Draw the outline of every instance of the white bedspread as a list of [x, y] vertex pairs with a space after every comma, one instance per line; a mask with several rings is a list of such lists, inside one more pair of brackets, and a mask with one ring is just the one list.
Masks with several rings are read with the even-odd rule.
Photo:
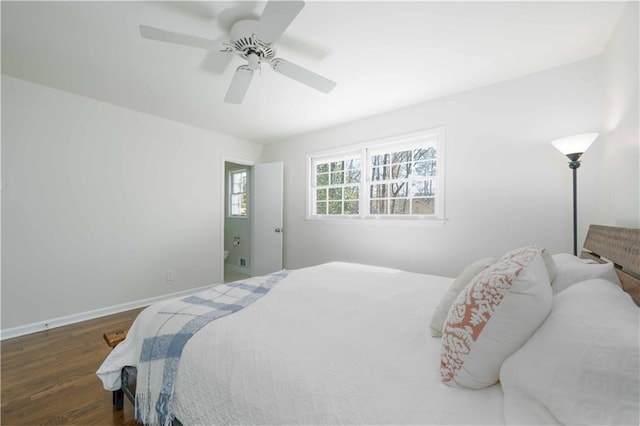
[[[447, 387], [440, 382], [440, 339], [429, 336], [429, 317], [453, 279], [404, 272], [396, 270], [336, 262], [293, 271], [266, 295], [245, 309], [211, 323], [190, 339], [186, 346], [178, 369], [172, 406], [177, 418], [185, 424], [503, 424], [501, 387], [497, 385], [481, 390], [466, 390]], [[107, 390], [119, 388], [119, 370], [125, 365], [137, 365], [139, 330], [164, 303], [146, 309], [135, 322], [126, 340], [115, 349], [97, 373]]]

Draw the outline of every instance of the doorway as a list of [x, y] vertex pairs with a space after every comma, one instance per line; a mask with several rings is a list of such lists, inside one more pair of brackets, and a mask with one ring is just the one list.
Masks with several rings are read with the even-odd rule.
[[251, 257], [252, 237], [251, 215], [252, 211], [252, 187], [253, 165], [234, 161], [224, 161], [225, 188], [224, 197], [223, 278], [223, 282], [230, 282], [245, 279], [251, 276], [251, 269], [252, 261]]
[[238, 281], [253, 276], [266, 274], [283, 269], [283, 162], [253, 164], [253, 162], [223, 157], [222, 162], [223, 183], [222, 222], [222, 282]]

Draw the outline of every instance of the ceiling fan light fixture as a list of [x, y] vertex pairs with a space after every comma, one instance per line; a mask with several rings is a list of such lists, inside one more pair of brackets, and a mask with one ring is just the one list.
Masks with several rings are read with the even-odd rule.
[[257, 70], [259, 68], [260, 64], [260, 60], [259, 56], [255, 53], [252, 52], [248, 54], [246, 58], [248, 62], [248, 66], [253, 70]]

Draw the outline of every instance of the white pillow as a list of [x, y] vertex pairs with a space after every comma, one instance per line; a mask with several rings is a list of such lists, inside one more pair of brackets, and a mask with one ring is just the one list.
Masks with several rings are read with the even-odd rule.
[[550, 282], [554, 280], [557, 270], [555, 262], [552, 256], [549, 252], [549, 251], [545, 249], [541, 249], [541, 253], [546, 266]]
[[555, 263], [556, 267], [560, 267], [566, 265], [566, 264], [577, 263], [584, 263], [583, 260], [576, 256], [572, 254], [566, 253], [559, 253], [552, 255], [552, 257]]
[[640, 311], [629, 296], [613, 283], [600, 279], [593, 279], [576, 284], [553, 298], [553, 308], [547, 319], [527, 342], [505, 361], [500, 372], [500, 379], [504, 395], [504, 416], [507, 424], [640, 424], [639, 394], [640, 386]]
[[551, 284], [552, 286], [553, 294], [557, 294], [565, 290], [575, 284], [590, 279], [601, 278], [609, 281], [621, 287], [621, 285], [612, 263], [598, 264], [600, 263], [576, 263], [570, 262], [556, 268], [556, 275]]
[[499, 370], [502, 362], [525, 342], [545, 319], [551, 309], [552, 295], [547, 271], [539, 248], [527, 247], [516, 253], [510, 252], [493, 265], [480, 272], [456, 299], [448, 314], [443, 331], [440, 369], [443, 382], [448, 385], [478, 389], [492, 385], [498, 381]]
[[557, 268], [568, 264], [583, 264], [587, 263], [590, 264], [599, 263], [591, 259], [583, 259], [576, 256], [572, 254], [566, 253], [558, 253], [551, 256]]
[[474, 262], [465, 268], [451, 285], [436, 307], [432, 315], [430, 324], [431, 336], [436, 337], [441, 337], [444, 324], [449, 310], [455, 299], [464, 289], [473, 278], [489, 266], [496, 262], [496, 258], [485, 258]]

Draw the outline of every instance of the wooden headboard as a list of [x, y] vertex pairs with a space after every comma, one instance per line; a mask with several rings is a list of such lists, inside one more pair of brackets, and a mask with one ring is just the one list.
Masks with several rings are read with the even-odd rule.
[[608, 261], [614, 263], [619, 278], [625, 291], [630, 294], [636, 304], [640, 307], [640, 229], [623, 228], [597, 225], [590, 225], [580, 258], [592, 259], [601, 263]]

